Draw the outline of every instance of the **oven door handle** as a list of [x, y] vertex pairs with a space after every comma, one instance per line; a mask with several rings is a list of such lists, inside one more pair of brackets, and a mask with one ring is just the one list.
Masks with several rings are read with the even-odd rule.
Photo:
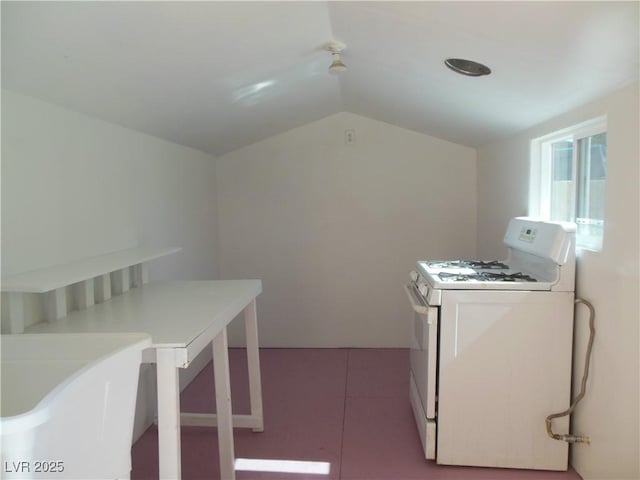
[[424, 304], [414, 284], [408, 284], [403, 286], [412, 307], [415, 312], [422, 315], [427, 315], [429, 307]]

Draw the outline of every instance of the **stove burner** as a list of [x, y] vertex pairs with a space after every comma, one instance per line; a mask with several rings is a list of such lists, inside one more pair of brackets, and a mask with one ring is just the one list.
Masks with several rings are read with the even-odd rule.
[[483, 269], [501, 269], [505, 270], [509, 268], [508, 265], [498, 261], [470, 261], [469, 263], [472, 268]]
[[498, 261], [477, 261], [457, 260], [452, 261], [440, 261], [428, 262], [428, 266], [434, 268], [468, 268], [484, 270], [505, 270], [509, 268], [508, 265]]
[[502, 273], [489, 273], [487, 274], [492, 281], [511, 281], [536, 282], [536, 279], [526, 274], [520, 272], [510, 274]]
[[480, 274], [466, 274], [452, 273], [442, 272], [437, 275], [443, 280], [454, 282], [462, 282], [472, 280], [483, 281], [487, 280]]
[[501, 282], [515, 282], [519, 281], [526, 282], [536, 282], [536, 279], [520, 272], [510, 274], [499, 272], [501, 273], [493, 272], [479, 272], [471, 274], [465, 274], [441, 272], [438, 275], [442, 280], [456, 282], [472, 281]]

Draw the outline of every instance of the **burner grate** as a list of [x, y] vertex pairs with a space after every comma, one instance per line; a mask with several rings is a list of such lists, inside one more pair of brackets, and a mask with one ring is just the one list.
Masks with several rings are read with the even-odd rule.
[[510, 274], [504, 273], [487, 273], [486, 276], [492, 281], [505, 281], [514, 282], [518, 281], [529, 282], [536, 282], [537, 280], [529, 275], [519, 272]]
[[481, 261], [459, 260], [453, 260], [451, 261], [436, 261], [428, 262], [428, 266], [432, 268], [468, 268], [484, 270], [506, 270], [510, 267], [504, 263], [497, 261]]
[[509, 268], [508, 265], [498, 261], [469, 261], [471, 268], [484, 269], [500, 269], [505, 270]]
[[537, 280], [529, 275], [519, 272], [509, 274], [501, 272], [480, 272], [469, 274], [454, 273], [441, 272], [438, 275], [442, 280], [456, 282], [474, 281], [499, 282], [536, 282]]

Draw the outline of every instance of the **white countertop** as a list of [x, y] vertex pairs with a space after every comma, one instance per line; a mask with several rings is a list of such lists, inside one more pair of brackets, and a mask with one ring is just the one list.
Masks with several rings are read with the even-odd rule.
[[122, 350], [136, 346], [140, 351], [150, 345], [149, 337], [141, 333], [127, 333], [123, 334], [91, 334], [31, 335], [25, 334], [0, 336], [2, 384], [0, 408], [2, 417], [9, 417], [26, 413], [34, 408], [49, 394], [65, 386], [75, 377], [103, 358], [115, 355]]
[[211, 338], [220, 331], [254, 299], [262, 290], [261, 279], [243, 280], [187, 281], [150, 283], [117, 296], [112, 297], [109, 301], [92, 306], [84, 310], [71, 312], [65, 317], [53, 322], [42, 322], [25, 329], [25, 333], [76, 333], [80, 332], [105, 333], [144, 332], [151, 336], [152, 346], [156, 348], [187, 348], [200, 336]]

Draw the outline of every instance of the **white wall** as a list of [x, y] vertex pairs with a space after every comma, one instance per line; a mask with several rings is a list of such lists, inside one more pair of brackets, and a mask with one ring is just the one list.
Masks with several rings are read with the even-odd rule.
[[[264, 293], [257, 299], [261, 342], [263, 346], [386, 347], [408, 346], [411, 313], [402, 287], [418, 258], [474, 257], [476, 244], [475, 181], [475, 150], [348, 113], [340, 113], [218, 157], [216, 178], [218, 195], [220, 271], [221, 278], [262, 278]], [[345, 129], [355, 130], [355, 144], [345, 145]], [[231, 342], [239, 342], [239, 335], [234, 331]]]
[[2, 275], [9, 275], [138, 245], [183, 247], [183, 251], [150, 264], [150, 278], [215, 278], [217, 274], [216, 248], [215, 165], [212, 156], [3, 89], [2, 94]]
[[[573, 416], [573, 431], [591, 436], [591, 446], [577, 445], [572, 448], [572, 464], [585, 480], [640, 479], [639, 384], [639, 293], [640, 209], [639, 186], [640, 175], [639, 120], [639, 87], [636, 83], [595, 102], [544, 123], [510, 138], [480, 148], [478, 152], [478, 233], [479, 255], [492, 258], [504, 256], [501, 240], [508, 218], [526, 213], [528, 209], [529, 143], [532, 139], [604, 114], [608, 117], [608, 166], [605, 200], [605, 229], [603, 250], [597, 253], [585, 251], [579, 253], [577, 272], [577, 296], [590, 301], [596, 308], [596, 334], [587, 393]], [[576, 318], [577, 326], [574, 366], [574, 392], [578, 391], [588, 330], [586, 313], [580, 310]]]
[[[215, 192], [215, 158], [207, 154], [111, 124], [12, 92], [2, 90], [2, 162], [1, 167], [2, 275], [9, 275], [134, 246], [182, 246], [182, 252], [149, 263], [150, 280], [175, 279], [217, 279], [217, 226]], [[141, 377], [141, 383], [136, 424], [136, 437], [148, 425], [153, 413], [155, 400], [153, 378], [147, 373]], [[186, 374], [191, 377], [202, 362]]]

